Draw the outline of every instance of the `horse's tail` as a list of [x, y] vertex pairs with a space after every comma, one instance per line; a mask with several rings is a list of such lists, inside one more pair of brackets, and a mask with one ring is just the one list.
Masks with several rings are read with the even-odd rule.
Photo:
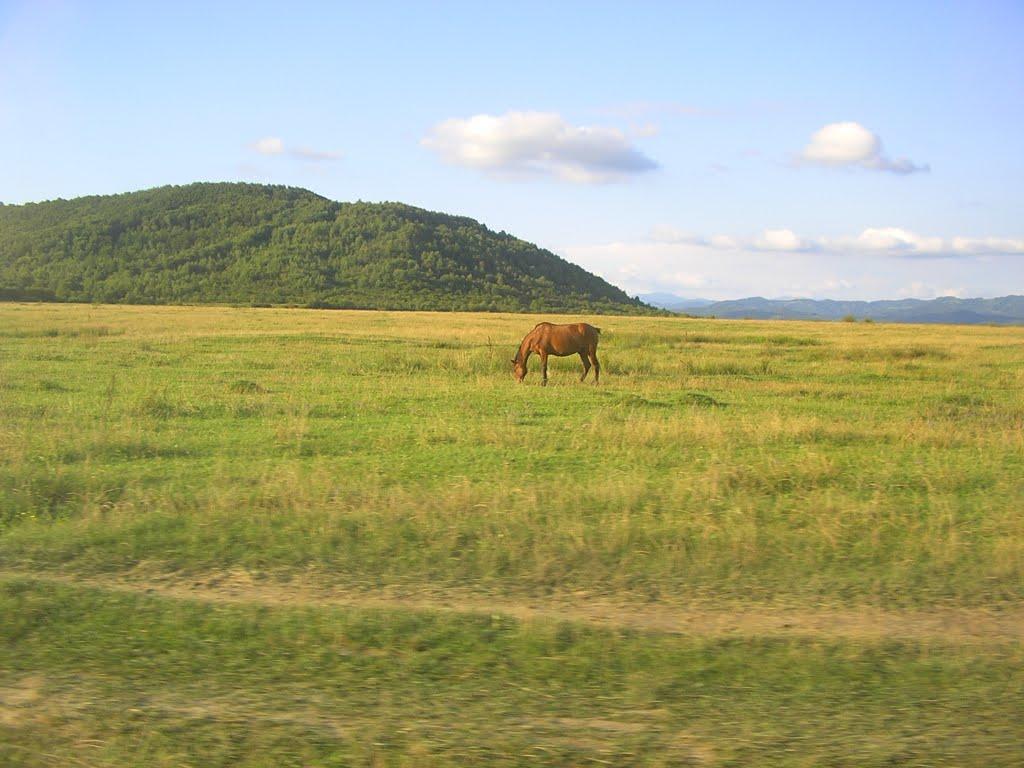
[[594, 326], [590, 326], [593, 327], [597, 334], [600, 335], [601, 333], [601, 328]]

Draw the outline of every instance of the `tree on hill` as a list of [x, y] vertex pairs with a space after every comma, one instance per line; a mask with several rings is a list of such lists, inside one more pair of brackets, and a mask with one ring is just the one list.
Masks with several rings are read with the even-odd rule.
[[359, 308], [529, 311], [647, 312], [651, 309], [614, 286], [551, 253], [503, 232], [497, 234], [472, 219], [432, 212], [397, 203], [337, 203], [300, 188], [267, 185], [202, 183], [123, 194], [0, 207], [0, 295], [36, 294], [61, 300], [124, 303], [250, 303]]

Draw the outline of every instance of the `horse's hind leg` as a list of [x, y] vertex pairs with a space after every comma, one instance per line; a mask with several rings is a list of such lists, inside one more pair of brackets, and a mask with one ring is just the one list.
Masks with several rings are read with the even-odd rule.
[[589, 361], [585, 352], [579, 352], [579, 356], [583, 365], [583, 372], [580, 377], [580, 381], [584, 380], [589, 372], [591, 365]]
[[599, 381], [601, 367], [596, 354], [596, 347], [592, 347], [588, 352], [589, 359], [593, 366], [594, 370], [594, 383], [598, 385]]

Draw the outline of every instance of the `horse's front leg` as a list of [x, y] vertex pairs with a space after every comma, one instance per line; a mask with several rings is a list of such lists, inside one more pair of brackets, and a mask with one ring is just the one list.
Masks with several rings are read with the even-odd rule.
[[548, 379], [548, 357], [547, 353], [540, 353], [541, 362], [542, 380], [542, 386], [546, 386]]

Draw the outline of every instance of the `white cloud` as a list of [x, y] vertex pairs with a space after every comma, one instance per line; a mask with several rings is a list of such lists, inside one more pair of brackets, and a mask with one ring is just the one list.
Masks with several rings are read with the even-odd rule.
[[509, 112], [500, 116], [481, 114], [466, 119], [454, 118], [441, 122], [421, 141], [422, 145], [436, 152], [447, 162], [480, 170], [493, 175], [507, 177], [552, 176], [571, 183], [596, 183], [620, 180], [657, 168], [657, 164], [633, 146], [621, 131], [605, 127], [572, 126], [556, 113], [528, 112]]
[[282, 154], [284, 151], [284, 144], [281, 138], [274, 137], [267, 137], [257, 140], [251, 147], [259, 154], [273, 155]]
[[810, 142], [799, 155], [799, 160], [804, 163], [832, 167], [858, 167], [869, 170], [886, 171], [902, 175], [930, 170], [929, 165], [918, 165], [905, 158], [890, 158], [884, 154], [881, 138], [857, 122], [841, 122], [826, 125], [812, 135]]
[[839, 239], [834, 243], [834, 247], [860, 251], [873, 251], [901, 255], [941, 254], [952, 251], [952, 244], [948, 245], [939, 237], [924, 237], [910, 231], [895, 227], [886, 227], [882, 228], [867, 228], [854, 239]]
[[341, 154], [333, 151], [317, 150], [305, 147], [288, 148], [280, 137], [264, 137], [251, 144], [250, 148], [259, 154], [268, 155], [282, 155], [286, 154], [292, 157], [312, 162], [326, 162], [341, 159]]
[[[909, 296], [928, 298], [939, 296], [996, 296], [1016, 292], [1014, 286], [1024, 285], [1024, 259], [1003, 250], [992, 256], [921, 260], [878, 249], [857, 251], [825, 249], [815, 242], [816, 251], [766, 251], [750, 248], [753, 238], [730, 238], [732, 247], [715, 247], [710, 239], [679, 232], [682, 236], [670, 241], [647, 239], [601, 243], [565, 245], [558, 250], [565, 258], [601, 275], [633, 295], [658, 291], [670, 292], [680, 296], [725, 299], [747, 296], [803, 296], [840, 299], [876, 299]], [[982, 241], [971, 239], [970, 248], [977, 248]]]
[[757, 250], [776, 251], [787, 251], [791, 252], [808, 250], [812, 249], [813, 245], [799, 237], [792, 231], [788, 229], [770, 229], [765, 231], [753, 241], [753, 245]]
[[957, 257], [1011, 255], [1024, 254], [1024, 240], [989, 238], [975, 238], [959, 237], [945, 238], [922, 235], [896, 227], [867, 228], [855, 238], [821, 239], [824, 248], [834, 252], [869, 252], [908, 257]]
[[817, 250], [818, 245], [814, 242], [800, 237], [789, 228], [767, 229], [753, 238], [747, 238], [724, 235], [715, 235], [708, 237], [682, 231], [669, 226], [657, 226], [652, 231], [652, 239], [657, 242], [666, 243], [686, 244], [718, 250], [736, 250], [798, 252]]
[[993, 296], [1021, 292], [1014, 287], [1024, 285], [1024, 239], [923, 236], [908, 229], [893, 227], [869, 228], [847, 237], [806, 237], [791, 229], [776, 227], [755, 235], [704, 235], [662, 225], [650, 237], [631, 241], [565, 245], [559, 250], [567, 259], [601, 275], [631, 294], [664, 291], [691, 298], [725, 299], [746, 296], [808, 296], [818, 298], [853, 299], [908, 297], [931, 298], [942, 296]]
[[640, 241], [568, 246], [560, 250], [565, 257], [633, 294], [659, 290], [676, 291], [692, 295], [695, 291], [703, 294], [709, 285], [707, 252], [704, 247], [686, 244]]
[[741, 242], [735, 238], [725, 235], [715, 235], [708, 239], [705, 243], [711, 247], [722, 250], [734, 250], [742, 247]]
[[913, 281], [908, 286], [901, 288], [897, 291], [898, 295], [905, 298], [930, 299], [947, 296], [961, 298], [965, 296], [966, 292], [964, 288], [938, 288], [928, 283], [921, 281]]
[[1024, 253], [1024, 240], [1020, 240], [1001, 238], [971, 238], [955, 237], [950, 240], [952, 248], [959, 254], [966, 255], [984, 255], [1017, 254]]
[[766, 229], [759, 235], [752, 237], [740, 237], [725, 235], [703, 236], [679, 230], [669, 226], [658, 226], [653, 229], [651, 238], [654, 242], [682, 244], [717, 250], [786, 252], [790, 253], [811, 252], [838, 254], [871, 254], [901, 257], [940, 258], [983, 256], [1002, 256], [1024, 254], [1024, 239], [950, 237], [925, 236], [897, 227], [866, 228], [857, 236], [808, 238], [802, 237], [789, 229]]

